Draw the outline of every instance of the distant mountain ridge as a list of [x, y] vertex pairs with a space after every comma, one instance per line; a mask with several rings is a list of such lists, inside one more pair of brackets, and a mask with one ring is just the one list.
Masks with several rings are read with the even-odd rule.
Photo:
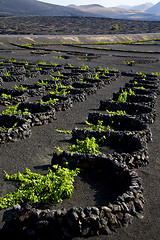
[[155, 5], [148, 9], [147, 10], [146, 12], [150, 14], [160, 15], [160, 2]]
[[105, 7], [99, 4], [90, 4], [88, 5], [81, 5], [79, 6], [89, 8], [92, 7], [100, 7], [104, 8]]
[[131, 7], [130, 9], [133, 10], [140, 10], [145, 11], [155, 5], [151, 3], [146, 3], [144, 4], [143, 4]]
[[122, 8], [130, 10], [136, 10], [145, 11], [150, 8], [154, 6], [154, 4], [149, 2], [144, 4], [134, 6], [124, 5], [120, 5], [116, 7], [121, 8]]
[[129, 5], [119, 5], [115, 7], [118, 7], [116, 8], [128, 9], [128, 10], [132, 7]]
[[149, 9], [154, 5], [151, 3], [146, 3], [144, 4], [135, 6], [131, 7], [131, 6], [122, 5], [115, 7], [111, 7], [107, 8], [97, 4], [83, 5], [78, 6], [76, 5], [70, 5], [68, 6], [81, 11], [86, 11], [92, 13], [92, 14], [96, 14], [102, 17], [116, 18], [119, 19], [144, 20], [160, 20], [160, 17], [158, 17], [148, 12], [145, 11]]
[[153, 3], [147, 3], [140, 5], [131, 7], [131, 6], [122, 5], [117, 7], [107, 8], [99, 4], [94, 4], [75, 6], [77, 5], [72, 4], [68, 6], [62, 6], [54, 4], [46, 3], [40, 1], [42, 0], [0, 0], [0, 15], [24, 15], [47, 16], [55, 16], [86, 17], [94, 17], [115, 18], [119, 19], [140, 20], [155, 20], [160, 21], [160, 2], [153, 6]]
[[75, 9], [67, 7], [54, 4], [46, 3], [40, 1], [34, 0], [0, 0], [0, 13], [7, 14], [25, 15], [29, 15], [48, 16], [92, 16], [94, 16], [90, 13], [85, 12], [85, 13]]

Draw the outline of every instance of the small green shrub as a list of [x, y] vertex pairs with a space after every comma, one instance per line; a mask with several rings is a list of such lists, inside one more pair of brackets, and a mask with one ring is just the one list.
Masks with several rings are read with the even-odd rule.
[[53, 66], [57, 66], [58, 64], [54, 62], [55, 63], [51, 62], [49, 63]]
[[[70, 145], [67, 147], [67, 151], [75, 153], [75, 152], [87, 154], [101, 154], [100, 149], [99, 143], [100, 144], [107, 138], [104, 136], [99, 140], [97, 141], [93, 136], [91, 139], [87, 137], [85, 140], [78, 140], [77, 138], [76, 143], [77, 144]], [[63, 152], [63, 150], [58, 147], [56, 147], [57, 150], [61, 152]]]
[[12, 175], [10, 177], [6, 172], [5, 178], [6, 180], [11, 181], [17, 181], [22, 183], [18, 190], [14, 191], [13, 193], [9, 193], [4, 196], [5, 197], [0, 197], [0, 209], [2, 209], [10, 207], [15, 204], [21, 204], [29, 202], [29, 203], [34, 204], [53, 202], [62, 202], [64, 198], [67, 198], [72, 196], [74, 188], [73, 184], [74, 182], [74, 177], [79, 173], [79, 169], [73, 170], [71, 170], [67, 168], [61, 168], [60, 166], [56, 165], [52, 167], [56, 170], [55, 171], [54, 173], [50, 168], [48, 171], [46, 175], [41, 175], [37, 173], [33, 173], [30, 169], [26, 169], [26, 174], [21, 173]]
[[26, 67], [27, 66], [29, 65], [28, 61], [20, 61], [20, 63], [24, 63]]
[[57, 132], [65, 134], [72, 134], [72, 130], [60, 130], [56, 129]]
[[127, 100], [127, 92], [123, 91], [125, 92], [122, 92], [119, 96], [117, 101], [120, 102], [126, 102]]
[[122, 64], [129, 65], [129, 66], [135, 63], [135, 61], [123, 61]]
[[19, 103], [15, 106], [9, 106], [6, 110], [2, 112], [3, 116], [4, 114], [15, 115], [19, 115], [23, 114], [24, 115], [31, 115], [31, 114], [27, 108], [25, 109], [23, 110], [25, 111], [18, 110], [18, 107], [20, 103]]
[[93, 136], [91, 139], [87, 137], [84, 141], [83, 139], [82, 141], [77, 139], [76, 142], [76, 144], [71, 145], [67, 147], [67, 150], [70, 152], [75, 152], [89, 154], [87, 153], [94, 154], [101, 154], [100, 149], [100, 147], [95, 138]]
[[8, 128], [4, 126], [2, 127], [0, 127], [0, 130], [11, 129], [11, 130], [15, 128], [16, 126], [17, 128], [18, 122], [16, 122], [12, 127]]
[[7, 61], [12, 62], [17, 62], [17, 60], [15, 59], [10, 59]]
[[27, 87], [23, 87], [23, 85], [17, 86], [16, 84], [14, 87], [15, 90], [27, 90], [29, 88]]
[[138, 84], [138, 82], [136, 81], [134, 81], [134, 84]]
[[112, 24], [111, 30], [118, 31], [123, 29], [121, 28], [120, 28], [118, 24], [114, 24], [113, 26]]
[[136, 89], [146, 89], [146, 88], [142, 86], [143, 87], [133, 87]]
[[0, 98], [7, 99], [11, 99], [12, 98], [11, 95], [8, 95], [3, 93], [0, 97]]
[[[108, 67], [106, 68], [99, 67], [98, 70], [103, 71], [105, 72], [103, 73], [109, 73], [110, 71], [110, 69]], [[99, 73], [101, 72], [96, 72]]]
[[56, 81], [60, 80], [60, 77], [55, 77], [51, 75], [50, 74], [51, 79]]
[[[98, 121], [97, 125], [95, 125], [91, 123], [90, 123], [87, 121], [85, 122], [89, 127], [83, 129], [94, 131], [99, 131], [101, 132], [106, 130], [109, 131], [115, 131], [112, 129], [111, 128], [108, 124], [107, 129], [104, 125], [103, 127], [103, 121], [98, 120]], [[68, 130], [56, 130], [57, 132], [67, 134], [72, 134], [72, 131]]]
[[70, 64], [67, 65], [71, 68], [74, 68], [74, 66]]
[[53, 99], [51, 98], [47, 101], [46, 102], [41, 99], [40, 98], [40, 103], [47, 104], [54, 103], [60, 100], [58, 99]]
[[131, 95], [135, 95], [135, 92], [131, 89], [129, 89], [128, 94]]
[[156, 76], [160, 76], [160, 72], [159, 74], [158, 72], [154, 73], [152, 71], [151, 75]]
[[47, 62], [43, 62], [39, 61], [38, 64], [41, 65], [47, 65]]
[[55, 58], [60, 59], [64, 59], [61, 55], [60, 56], [56, 56]]
[[80, 70], [88, 70], [89, 68], [89, 66], [88, 65], [84, 65], [83, 63], [82, 67], [79, 67]]
[[7, 73], [3, 75], [6, 77], [12, 76], [11, 75], [10, 71], [7, 71]]
[[121, 115], [128, 115], [126, 112], [121, 110], [113, 111], [106, 110], [106, 111], [108, 114]]
[[90, 79], [99, 79], [99, 76], [97, 72], [96, 74], [91, 77]]
[[135, 95], [135, 92], [130, 89], [129, 89], [128, 93], [127, 91], [123, 91], [122, 89], [122, 92], [119, 96], [117, 101], [120, 102], [126, 102], [127, 100], [127, 96], [130, 95]]
[[61, 74], [59, 70], [58, 73], [59, 76], [64, 76], [62, 73]]
[[105, 126], [103, 126], [103, 121], [98, 120], [98, 121], [97, 125], [95, 125], [91, 123], [90, 124], [87, 120], [85, 123], [90, 127], [86, 128], [84, 128], [92, 131], [96, 131], [95, 130], [102, 132], [100, 131], [105, 131]]
[[30, 44], [26, 43], [28, 44], [23, 44], [20, 46], [28, 48], [33, 48], [32, 44]]
[[63, 95], [69, 94], [71, 92], [66, 89], [63, 89], [59, 91], [57, 90], [50, 92], [50, 94]]
[[53, 91], [49, 93], [51, 94], [62, 95], [66, 95], [70, 93], [71, 92], [66, 89], [63, 89], [59, 91]]
[[74, 87], [70, 85], [66, 86], [60, 83], [60, 87], [63, 88], [70, 89], [74, 89]]
[[82, 58], [78, 57], [77, 59], [80, 61], [88, 61], [88, 58]]
[[87, 83], [87, 81], [86, 81], [82, 78], [79, 80], [83, 83]]
[[[55, 83], [56, 87], [54, 91], [50, 92], [50, 94], [64, 95], [71, 93], [70, 92], [66, 86], [64, 86], [65, 88], [59, 91], [58, 88], [59, 88], [57, 82], [56, 84], [56, 80]], [[63, 86], [62, 84], [61, 86]]]
[[39, 80], [37, 83], [37, 84], [42, 85], [48, 85], [51, 84], [46, 81], [45, 83], [43, 80]]

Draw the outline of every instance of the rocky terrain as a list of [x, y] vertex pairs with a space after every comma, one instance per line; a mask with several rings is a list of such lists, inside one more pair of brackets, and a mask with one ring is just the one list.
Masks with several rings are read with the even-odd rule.
[[[122, 20], [107, 18], [69, 17], [57, 17], [25, 16], [10, 16], [6, 17], [2, 16], [0, 18], [0, 34], [14, 34], [12, 35], [18, 34], [49, 35], [87, 35], [85, 34], [92, 35], [97, 35], [102, 34], [100, 35], [115, 34], [130, 34], [150, 33], [155, 32], [153, 33], [158, 33], [160, 29], [160, 21], [142, 21]], [[114, 24], [118, 24], [119, 29], [115, 30], [113, 28]]]
[[[129, 88], [137, 88], [136, 98], [129, 96], [127, 103], [120, 103], [120, 107], [129, 111], [128, 122], [134, 116], [131, 124], [120, 124], [124, 122], [118, 118], [119, 124], [114, 126], [114, 119], [111, 123], [116, 130], [107, 137], [120, 135], [123, 140], [127, 135], [124, 130], [129, 131], [130, 146], [126, 146], [127, 142], [121, 146], [115, 144], [102, 148], [103, 153], [112, 155], [113, 166], [112, 171], [113, 175], [107, 174], [107, 186], [106, 178], [100, 177], [102, 170], [99, 166], [99, 161], [104, 162], [103, 158], [92, 158], [88, 161], [82, 154], [80, 165], [82, 169], [89, 164], [93, 167], [98, 166], [95, 171], [82, 170], [81, 174], [75, 180], [73, 197], [65, 200], [58, 204], [51, 203], [41, 206], [40, 210], [36, 210], [29, 206], [23, 208], [16, 206], [5, 214], [2, 222], [4, 210], [0, 210], [1, 222], [0, 238], [7, 239], [9, 231], [18, 238], [22, 239], [20, 234], [29, 239], [35, 239], [39, 238], [46, 239], [53, 239], [53, 235], [45, 231], [51, 229], [52, 234], [56, 231], [50, 225], [56, 216], [58, 224], [68, 216], [69, 221], [63, 221], [61, 234], [71, 239], [71, 234], [74, 240], [80, 236], [70, 230], [73, 223], [82, 239], [107, 239], [114, 240], [118, 238], [126, 240], [131, 239], [143, 240], [158, 239], [159, 235], [159, 201], [160, 195], [159, 186], [159, 76], [160, 62], [160, 42], [158, 34], [143, 35], [109, 36], [90, 37], [84, 36], [77, 38], [73, 35], [67, 37], [39, 36], [9, 36], [1, 35], [0, 42], [0, 82], [1, 86], [0, 109], [1, 114], [9, 106], [14, 106], [18, 103], [21, 111], [27, 107], [31, 113], [24, 123], [20, 117], [11, 120], [19, 125], [14, 129], [1, 130], [0, 159], [0, 197], [16, 189], [16, 184], [4, 180], [4, 170], [9, 174], [24, 172], [26, 168], [41, 174], [46, 174], [48, 167], [62, 157], [56, 154], [55, 145], [65, 150], [71, 142], [71, 135], [58, 133], [55, 129], [64, 130], [71, 130], [75, 128], [84, 128], [89, 114], [94, 112], [103, 114], [107, 114], [101, 106], [105, 104], [113, 108], [116, 106], [116, 98], [124, 91]], [[76, 90], [76, 94], [70, 89], [69, 97], [61, 98], [59, 102], [53, 104], [40, 103], [41, 98], [45, 103], [52, 95], [50, 91], [56, 91], [55, 78], [61, 87], [72, 85]], [[76, 163], [76, 157], [65, 154], [62, 159], [69, 157]], [[7, 123], [8, 119], [3, 120], [1, 116], [1, 129]], [[27, 87], [27, 89], [16, 90], [14, 85]], [[118, 183], [131, 177], [132, 181], [122, 184]], [[135, 128], [134, 121], [140, 124], [140, 129]], [[59, 210], [62, 208], [71, 208], [70, 212]], [[12, 95], [8, 99], [4, 99], [3, 94]], [[118, 180], [114, 179], [114, 172], [116, 168]], [[85, 131], [79, 135], [93, 134]], [[135, 134], [140, 134], [136, 141]], [[138, 121], [143, 118], [143, 124]], [[82, 221], [82, 226], [76, 227]], [[122, 132], [116, 131], [121, 127]], [[55, 233], [54, 240], [58, 239]], [[141, 116], [142, 110], [146, 111]], [[127, 165], [123, 168], [122, 163]], [[138, 145], [134, 145], [138, 140]], [[109, 156], [107, 161], [111, 161]]]

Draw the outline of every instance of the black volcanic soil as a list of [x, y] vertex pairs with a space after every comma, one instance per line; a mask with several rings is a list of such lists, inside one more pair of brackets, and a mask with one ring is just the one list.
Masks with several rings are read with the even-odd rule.
[[[68, 143], [70, 136], [57, 133], [55, 129], [70, 130], [76, 127], [82, 127], [84, 122], [87, 120], [88, 112], [98, 109], [100, 100], [111, 98], [114, 91], [118, 91], [120, 87], [123, 87], [131, 78], [122, 76], [110, 85], [105, 86], [103, 89], [99, 89], [95, 95], [88, 96], [87, 100], [81, 103], [74, 103], [72, 110], [57, 113], [57, 120], [50, 124], [32, 128], [32, 136], [28, 139], [2, 145], [0, 145], [0, 197], [15, 189], [14, 185], [8, 182], [4, 181], [4, 169], [8, 174], [12, 174], [25, 171], [25, 168], [29, 168], [33, 171], [45, 174], [51, 162], [53, 152], [55, 151], [55, 146], [59, 146], [64, 149]], [[62, 64], [70, 63], [75, 66], [80, 66], [83, 64], [93, 67], [97, 66], [115, 68], [121, 71], [150, 73], [153, 72], [160, 72], [160, 54], [116, 52], [110, 51], [81, 48], [70, 46], [49, 46], [45, 47], [41, 46], [34, 50], [30, 49], [24, 49], [19, 46], [11, 45], [12, 43], [20, 45], [20, 41], [13, 38], [0, 39], [3, 44], [0, 45], [0, 59], [7, 59], [14, 58], [18, 60], [36, 62], [40, 61], [55, 62]], [[142, 177], [145, 201], [144, 219], [140, 220], [135, 218], [133, 220], [133, 224], [126, 228], [119, 229], [117, 233], [113, 233], [109, 236], [102, 236], [87, 238], [91, 240], [99, 239], [106, 240], [115, 240], [119, 239], [128, 240], [149, 240], [151, 239], [158, 240], [160, 233], [160, 215], [159, 206], [160, 192], [159, 188], [160, 178], [160, 169], [159, 158], [160, 150], [159, 143], [160, 129], [159, 112], [160, 114], [159, 101], [159, 95], [157, 98], [156, 111], [157, 115], [155, 123], [150, 126], [153, 134], [153, 142], [148, 144], [150, 158], [150, 162], [148, 166], [138, 170], [138, 174]], [[99, 185], [88, 176], [83, 176], [84, 172], [76, 179], [74, 197], [66, 200], [55, 208], [61, 207], [80, 206], [84, 207], [99, 204], [103, 204], [106, 198], [102, 199], [104, 191], [102, 186], [103, 178], [99, 183]], [[70, 19], [78, 25], [74, 28], [77, 35], [80, 22], [85, 19], [75, 19]], [[137, 63], [133, 66], [128, 66], [123, 64], [124, 60], [133, 60]], [[85, 33], [81, 27], [81, 33], [94, 34], [97, 29], [92, 26], [91, 33], [88, 27]], [[12, 88], [16, 84], [20, 84], [16, 82], [6, 83], [2, 87]], [[159, 23], [148, 22], [148, 29], [151, 33], [152, 28], [150, 24], [155, 24], [155, 33], [157, 25], [157, 32]], [[151, 45], [149, 49], [155, 51], [160, 51], [160, 46]], [[26, 83], [36, 83], [38, 78], [26, 79]], [[2, 220], [3, 211], [0, 211], [0, 229], [3, 225]], [[19, 25], [21, 18], [15, 18], [8, 17], [5, 21], [14, 20], [19, 19]], [[39, 79], [46, 79], [50, 77], [46, 75], [42, 75]], [[83, 58], [85, 52], [87, 60], [79, 60], [76, 58]], [[134, 29], [138, 31], [137, 25], [132, 22]], [[67, 34], [64, 27], [60, 34]], [[63, 60], [55, 57], [60, 56], [67, 57]], [[141, 50], [141, 46], [135, 46], [136, 50]], [[34, 20], [33, 23], [33, 29], [28, 31], [34, 33]], [[114, 45], [114, 48], [124, 48], [119, 46]], [[125, 49], [131, 49], [130, 46], [125, 46]], [[46, 53], [45, 48], [52, 50]], [[27, 34], [28, 24], [24, 32]], [[0, 106], [0, 112], [5, 108]], [[87, 19], [90, 23], [94, 24], [93, 21]], [[35, 20], [36, 32], [38, 28]], [[70, 32], [72, 28], [72, 24], [70, 22]], [[139, 30], [143, 31], [143, 24]], [[113, 196], [108, 196], [108, 201]], [[43, 32], [49, 33], [48, 29]], [[66, 19], [62, 18], [61, 23]], [[48, 23], [43, 22], [43, 26]], [[51, 42], [51, 40], [46, 39], [46, 41]], [[92, 58], [88, 56], [92, 53]], [[103, 27], [100, 25], [101, 32]], [[16, 33], [21, 33], [21, 27], [20, 32], [16, 31]], [[104, 47], [110, 48], [110, 45]], [[30, 101], [34, 100], [30, 97]], [[142, 46], [144, 51], [145, 46]], [[132, 45], [132, 51], [134, 48]]]
[[[88, 34], [93, 35], [93, 34], [97, 35], [102, 34], [117, 34], [121, 33], [124, 34], [131, 33], [129, 34], [140, 33], [149, 33], [153, 32], [155, 33], [160, 31], [160, 21], [151, 21], [121, 20], [117, 20], [109, 18], [101, 18], [71, 17], [49, 17], [23, 16], [25, 17], [19, 16], [0, 16], [0, 34], [42, 34], [49, 35], [47, 34], [65, 35], [72, 34], [79, 35]], [[111, 30], [112, 26], [117, 23], [122, 30], [116, 31]]]

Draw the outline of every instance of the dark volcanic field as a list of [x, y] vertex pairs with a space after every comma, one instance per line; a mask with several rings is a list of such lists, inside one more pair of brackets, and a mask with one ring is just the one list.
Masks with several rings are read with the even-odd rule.
[[[160, 21], [141, 21], [119, 20], [107, 18], [97, 18], [75, 17], [37, 17], [33, 16], [29, 17], [13, 16], [0, 16], [0, 34], [41, 34], [46, 34], [44, 35], [51, 34], [61, 35], [70, 34], [80, 35], [87, 34], [94, 35], [103, 34], [103, 35], [110, 34], [118, 34], [120, 33], [125, 34], [130, 33], [128, 34], [143, 33], [149, 33], [153, 32], [156, 33], [160, 31]], [[113, 24], [118, 24], [122, 30], [116, 31], [111, 30]]]
[[[117, 69], [121, 72], [133, 73], [140, 72], [145, 73], [160, 72], [160, 41], [152, 41], [146, 42], [141, 45], [121, 45], [117, 44], [111, 45], [83, 45], [78, 46], [66, 45], [38, 45], [33, 48], [22, 48], [21, 43], [34, 43], [37, 41], [34, 37], [22, 39], [14, 38], [6, 38], [5, 37], [0, 39], [0, 62], [4, 60], [15, 59], [18, 61], [27, 61], [34, 64], [40, 62], [55, 62], [62, 65], [71, 64], [77, 67], [83, 65], [87, 65], [92, 69], [99, 66], [105, 68], [113, 68]], [[4, 180], [4, 170], [9, 174], [24, 172], [27, 167], [33, 171], [45, 174], [49, 165], [51, 164], [52, 155], [55, 150], [55, 146], [65, 149], [66, 145], [68, 145], [69, 135], [59, 134], [55, 129], [70, 130], [76, 127], [83, 127], [90, 111], [98, 110], [99, 106], [100, 100], [112, 98], [112, 92], [119, 92], [119, 88], [124, 86], [133, 77], [121, 76], [113, 81], [110, 85], [106, 85], [102, 89], [98, 89], [96, 94], [87, 96], [87, 101], [73, 103], [73, 107], [69, 110], [56, 113], [57, 119], [52, 123], [40, 126], [34, 126], [32, 129], [32, 135], [30, 138], [0, 145], [0, 196], [4, 196], [7, 193], [15, 189], [15, 185]], [[108, 236], [107, 235], [87, 238], [91, 240], [99, 239], [108, 240], [115, 240], [119, 239], [126, 240], [158, 240], [160, 233], [160, 215], [159, 206], [160, 192], [159, 188], [160, 178], [160, 166], [159, 159], [160, 149], [159, 145], [160, 127], [160, 121], [159, 95], [158, 95], [155, 109], [157, 114], [155, 122], [150, 126], [153, 134], [153, 141], [148, 143], [149, 153], [149, 164], [136, 170], [142, 179], [144, 190], [145, 205], [144, 206], [144, 218], [141, 220], [134, 217], [132, 225], [126, 228], [122, 228]], [[136, 22], [120, 20], [89, 18], [45, 18], [42, 23], [40, 17], [32, 17], [31, 19], [23, 17], [2, 17], [0, 23], [0, 30], [1, 34], [62, 34], [77, 34], [104, 34], [117, 33], [110, 31], [111, 24], [118, 23], [123, 30], [119, 33], [134, 33], [159, 32], [160, 26], [160, 22]], [[46, 206], [51, 208], [72, 207], [83, 207], [99, 205], [103, 205], [107, 199], [104, 195], [103, 180], [98, 183], [89, 176], [85, 176], [82, 174], [76, 178], [75, 185], [75, 190], [72, 198], [65, 200], [62, 204]], [[38, 76], [27, 78], [21, 82], [4, 82], [3, 88], [12, 89], [15, 85], [19, 85], [23, 83], [33, 84], [40, 80], [50, 79], [50, 73], [46, 74], [42, 73]], [[110, 186], [106, 192], [108, 201], [112, 198]], [[0, 229], [3, 225], [2, 218], [4, 210], [0, 210]], [[134, 61], [133, 66], [129, 66], [123, 63], [125, 61]], [[53, 39], [45, 38], [45, 35], [42, 42], [51, 43]], [[39, 97], [28, 98], [30, 102], [37, 101]], [[7, 107], [0, 105], [0, 113]], [[120, 48], [127, 51], [112, 51]], [[49, 21], [50, 29], [48, 29], [48, 19]], [[104, 48], [110, 48], [107, 52]], [[36, 22], [39, 21], [38, 28]], [[96, 47], [101, 47], [101, 49], [96, 49]], [[132, 52], [129, 50], [137, 50]], [[57, 75], [56, 71], [53, 75]], [[54, 239], [52, 235], [50, 239]], [[60, 70], [61, 73], [65, 70]]]

